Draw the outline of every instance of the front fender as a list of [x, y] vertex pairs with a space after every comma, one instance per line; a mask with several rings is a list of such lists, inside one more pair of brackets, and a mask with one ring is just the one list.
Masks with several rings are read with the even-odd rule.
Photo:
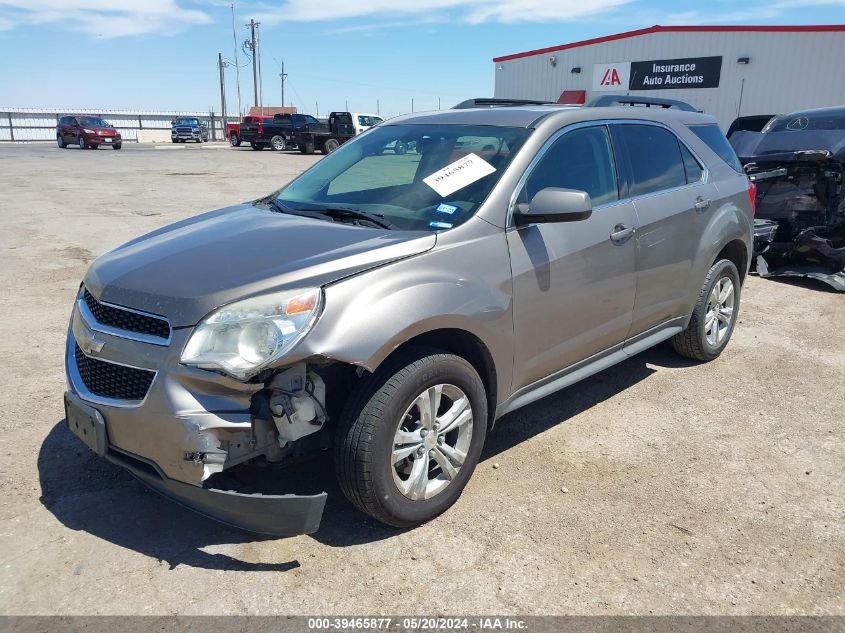
[[325, 311], [302, 344], [298, 355], [322, 356], [374, 370], [400, 345], [421, 334], [442, 329], [459, 329], [474, 335], [487, 347], [495, 365], [499, 398], [509, 394], [513, 359], [512, 282], [504, 230], [477, 219], [439, 236], [437, 245], [433, 250], [355, 276], [325, 287]]

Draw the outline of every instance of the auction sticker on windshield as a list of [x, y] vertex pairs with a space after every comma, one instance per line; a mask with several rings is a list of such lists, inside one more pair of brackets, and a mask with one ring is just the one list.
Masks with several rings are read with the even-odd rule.
[[440, 197], [446, 197], [468, 185], [496, 171], [494, 167], [473, 152], [452, 163], [423, 179], [423, 182], [433, 189]]

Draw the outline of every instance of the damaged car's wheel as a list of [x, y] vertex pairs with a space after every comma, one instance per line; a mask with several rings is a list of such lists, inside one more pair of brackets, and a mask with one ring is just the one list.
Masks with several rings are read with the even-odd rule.
[[436, 351], [415, 349], [402, 353], [359, 384], [351, 398], [339, 427], [335, 449], [335, 463], [338, 480], [345, 495], [360, 510], [389, 525], [403, 527], [419, 525], [441, 514], [457, 500], [477, 464], [485, 438], [487, 423], [487, 402], [483, 383], [472, 365], [461, 357]]
[[707, 275], [687, 328], [672, 338], [671, 343], [676, 352], [693, 360], [709, 361], [718, 357], [729, 342], [736, 322], [739, 309], [741, 285], [738, 270], [731, 261], [722, 258], [713, 265]]

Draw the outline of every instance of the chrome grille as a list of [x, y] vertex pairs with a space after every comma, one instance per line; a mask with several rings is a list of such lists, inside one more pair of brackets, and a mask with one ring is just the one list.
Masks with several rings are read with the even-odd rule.
[[83, 300], [96, 321], [103, 325], [113, 328], [160, 338], [166, 340], [170, 337], [170, 325], [166, 319], [144, 314], [99, 302], [85, 289], [83, 295]]

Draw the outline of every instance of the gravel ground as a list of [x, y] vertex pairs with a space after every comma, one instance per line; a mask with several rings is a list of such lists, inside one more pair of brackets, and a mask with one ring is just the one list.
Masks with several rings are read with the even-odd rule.
[[319, 157], [205, 147], [144, 148], [127, 144], [121, 152], [66, 150], [44, 145], [0, 145], [0, 288], [0, 350], [6, 369], [0, 378], [0, 486], [0, 612], [7, 614], [482, 614], [845, 614], [845, 491], [842, 411], [845, 393], [845, 297], [816, 286], [750, 278], [744, 290], [741, 320], [725, 354], [706, 366], [683, 361], [661, 346], [502, 419], [488, 440], [482, 463], [456, 506], [435, 521], [412, 531], [389, 530], [352, 510], [331, 480], [328, 462], [312, 466], [325, 479], [330, 499], [319, 533], [282, 540], [262, 539], [212, 523], [151, 493], [120, 470], [94, 457], [62, 427], [63, 347], [73, 296], [89, 262], [97, 255], [134, 236], [199, 212], [256, 197], [286, 182]]

